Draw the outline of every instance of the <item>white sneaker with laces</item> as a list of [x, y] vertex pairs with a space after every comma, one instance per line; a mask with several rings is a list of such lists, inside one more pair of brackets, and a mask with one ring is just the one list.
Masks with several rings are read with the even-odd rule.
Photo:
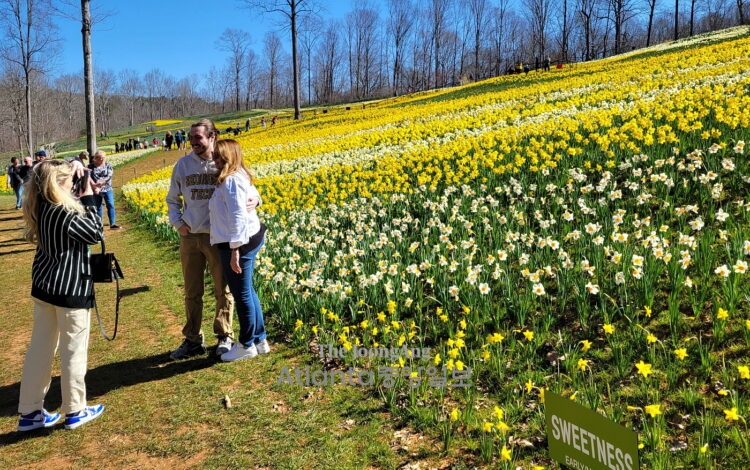
[[257, 350], [258, 354], [268, 354], [270, 351], [270, 346], [267, 340], [265, 338], [264, 340], [255, 345]]
[[242, 345], [240, 342], [236, 342], [229, 351], [221, 355], [221, 360], [225, 362], [231, 362], [244, 359], [249, 359], [257, 356], [258, 352], [255, 345], [247, 346]]
[[230, 351], [232, 347], [233, 343], [231, 338], [227, 336], [222, 336], [218, 338], [218, 343], [216, 349], [216, 356], [220, 356]]

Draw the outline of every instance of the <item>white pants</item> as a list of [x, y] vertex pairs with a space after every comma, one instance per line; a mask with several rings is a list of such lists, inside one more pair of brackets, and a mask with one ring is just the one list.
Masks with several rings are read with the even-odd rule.
[[18, 413], [25, 414], [44, 408], [44, 400], [50, 385], [54, 357], [59, 343], [61, 367], [61, 379], [62, 413], [71, 413], [79, 411], [86, 407], [86, 396], [85, 377], [87, 370], [88, 347], [90, 328], [90, 310], [81, 308], [75, 309], [59, 307], [34, 298], [34, 321], [30, 344], [26, 354], [20, 388]]

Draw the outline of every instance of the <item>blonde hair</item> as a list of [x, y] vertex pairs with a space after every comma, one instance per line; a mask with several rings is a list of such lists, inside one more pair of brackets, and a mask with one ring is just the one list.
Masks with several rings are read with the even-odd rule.
[[213, 158], [219, 157], [224, 161], [224, 165], [217, 176], [217, 185], [221, 184], [228, 176], [239, 171], [243, 171], [249, 179], [251, 184], [253, 184], [253, 177], [243, 160], [241, 148], [238, 142], [232, 139], [224, 139], [216, 142], [216, 145], [214, 149]]
[[46, 202], [52, 205], [62, 206], [66, 211], [81, 214], [85, 214], [85, 209], [70, 191], [65, 190], [62, 186], [73, 174], [73, 166], [62, 160], [46, 160], [37, 164], [32, 171], [32, 176], [25, 185], [23, 195], [23, 216], [26, 226], [23, 237], [30, 243], [37, 244], [38, 240], [38, 228], [41, 203]]

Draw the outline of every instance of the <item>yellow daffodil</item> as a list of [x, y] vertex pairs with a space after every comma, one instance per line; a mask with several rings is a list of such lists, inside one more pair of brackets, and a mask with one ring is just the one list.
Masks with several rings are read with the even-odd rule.
[[642, 360], [635, 364], [637, 369], [637, 373], [644, 376], [646, 379], [652, 372], [652, 365], [647, 363], [644, 363]]
[[724, 410], [725, 418], [726, 420], [731, 422], [740, 419], [740, 417], [738, 414], [738, 410], [735, 406], [730, 409], [726, 409]]
[[655, 404], [651, 405], [647, 405], [643, 408], [647, 414], [653, 418], [654, 418], [658, 415], [662, 414], [661, 408], [661, 404]]
[[512, 453], [510, 449], [505, 445], [504, 444], [501, 450], [501, 461], [511, 461], [512, 459]]

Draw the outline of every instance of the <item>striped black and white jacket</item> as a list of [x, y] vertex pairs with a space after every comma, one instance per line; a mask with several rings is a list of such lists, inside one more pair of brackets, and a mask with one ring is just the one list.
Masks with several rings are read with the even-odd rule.
[[100, 242], [103, 237], [103, 226], [95, 206], [94, 196], [84, 196], [80, 199], [86, 210], [84, 215], [67, 211], [64, 207], [42, 202], [40, 206], [37, 248], [32, 267], [32, 297], [57, 306], [71, 308], [92, 308], [94, 299], [89, 258], [89, 245]]

